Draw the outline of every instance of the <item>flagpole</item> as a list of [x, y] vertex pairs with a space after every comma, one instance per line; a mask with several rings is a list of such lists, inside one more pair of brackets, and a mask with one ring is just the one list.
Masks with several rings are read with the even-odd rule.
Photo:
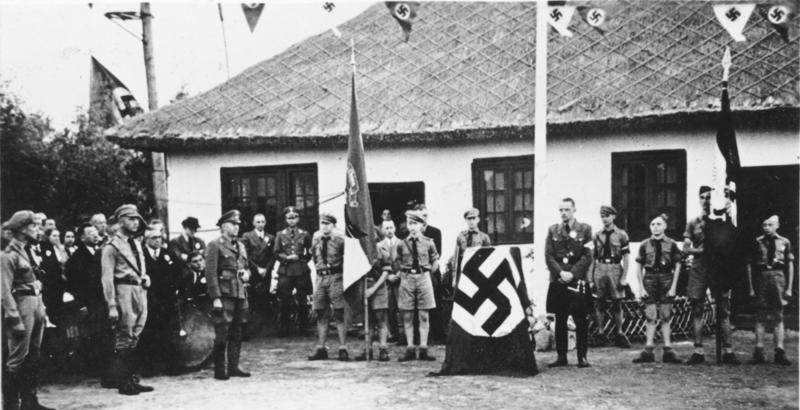
[[[368, 283], [367, 281], [368, 275], [364, 275], [363, 282], [363, 293], [364, 315], [364, 341], [365, 345], [364, 350], [366, 357], [366, 362], [370, 361], [369, 348], [370, 350], [370, 337], [369, 314], [369, 307], [368, 298], [366, 294], [368, 287]], [[354, 40], [352, 37], [350, 41], [351, 53], [351, 58], [350, 62], [352, 69], [353, 92], [355, 92], [355, 84], [356, 68], [355, 61]]]
[[218, 3], [218, 9], [222, 32], [225, 56], [227, 78], [230, 79], [230, 73], [229, 60], [227, 40], [222, 9], [221, 7], [221, 3]]
[[534, 212], [532, 216], [535, 272], [540, 275], [546, 275], [545, 255], [543, 242], [547, 233], [547, 226], [544, 222], [548, 209], [547, 202], [549, 198], [545, 185], [547, 180], [546, 164], [547, 138], [546, 132], [547, 116], [547, 48], [549, 23], [547, 19], [548, 9], [547, 0], [538, 0], [536, 11], [536, 35], [535, 50], [536, 62], [535, 66], [534, 137], [534, 182], [533, 186]]

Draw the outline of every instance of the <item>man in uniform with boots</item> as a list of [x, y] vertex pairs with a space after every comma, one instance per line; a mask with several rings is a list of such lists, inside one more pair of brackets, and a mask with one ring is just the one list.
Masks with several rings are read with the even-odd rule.
[[41, 341], [44, 333], [45, 321], [45, 310], [41, 295], [42, 286], [35, 273], [31, 254], [25, 250], [26, 245], [35, 241], [38, 236], [40, 228], [34, 221], [34, 215], [32, 211], [25, 210], [17, 212], [4, 224], [4, 228], [12, 231], [13, 237], [4, 252], [0, 253], [0, 266], [2, 274], [2, 305], [5, 341], [8, 354], [3, 377], [3, 409], [50, 410], [38, 403], [37, 391]]
[[134, 365], [135, 352], [139, 338], [147, 319], [147, 289], [151, 282], [147, 274], [142, 245], [135, 238], [143, 232], [145, 224], [135, 205], [125, 204], [116, 209], [113, 220], [120, 227], [101, 251], [101, 277], [103, 292], [108, 309], [108, 318], [114, 325], [114, 351], [105, 385], [111, 387], [115, 384], [120, 394], [131, 395], [152, 391], [153, 387], [141, 385], [134, 373]]
[[245, 283], [249, 281], [250, 272], [247, 268], [247, 254], [244, 246], [237, 237], [241, 222], [239, 210], [230, 210], [222, 215], [216, 225], [220, 227], [221, 236], [208, 244], [206, 251], [206, 266], [205, 273], [208, 294], [212, 302], [212, 307], [215, 324], [215, 338], [213, 354], [215, 380], [226, 380], [232, 377], [249, 377], [250, 373], [242, 370], [239, 366], [242, 338], [242, 324], [247, 321], [248, 304]]
[[559, 209], [562, 222], [551, 226], [548, 230], [545, 246], [546, 263], [550, 274], [550, 284], [547, 297], [547, 311], [555, 314], [557, 360], [548, 367], [559, 367], [568, 365], [567, 356], [568, 341], [567, 332], [567, 317], [572, 315], [576, 328], [578, 367], [590, 367], [587, 360], [588, 316], [591, 305], [587, 275], [592, 259], [592, 234], [590, 225], [575, 220], [575, 201], [571, 198], [563, 198]]
[[275, 240], [274, 254], [280, 262], [278, 272], [277, 295], [281, 310], [279, 314], [280, 319], [278, 332], [281, 337], [289, 334], [292, 325], [290, 322], [293, 292], [296, 288], [296, 298], [300, 327], [304, 331], [308, 324], [308, 312], [307, 295], [313, 292], [310, 277], [310, 270], [308, 263], [311, 257], [310, 251], [312, 239], [308, 232], [299, 227], [299, 213], [295, 207], [290, 206], [284, 209], [284, 214], [287, 224], [285, 229], [277, 233]]

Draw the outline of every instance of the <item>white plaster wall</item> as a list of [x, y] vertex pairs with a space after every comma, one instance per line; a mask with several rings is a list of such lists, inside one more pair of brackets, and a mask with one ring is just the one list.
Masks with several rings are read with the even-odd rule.
[[[611, 202], [611, 152], [671, 149], [687, 149], [687, 217], [699, 213], [695, 194], [698, 186], [709, 182], [711, 175], [711, 159], [716, 148], [714, 132], [674, 133], [653, 133], [553, 136], [548, 144], [545, 185], [536, 189], [536, 195], [544, 195], [552, 206], [552, 212], [535, 216], [535, 223], [549, 225], [558, 221], [558, 206], [560, 198], [571, 195], [577, 202], [577, 219], [591, 224], [595, 230], [600, 228], [598, 210], [601, 205]], [[473, 159], [533, 154], [533, 141], [490, 144], [465, 144], [457, 146], [428, 146], [380, 149], [371, 148], [366, 151], [367, 177], [370, 182], [424, 182], [430, 223], [443, 231], [443, 258], [449, 258], [458, 232], [463, 229], [462, 211], [472, 206], [471, 166]], [[170, 153], [168, 157], [170, 230], [174, 233], [180, 232], [180, 220], [189, 215], [198, 217], [205, 231], [199, 235], [207, 240], [215, 237], [214, 224], [221, 213], [220, 168], [317, 163], [320, 195], [333, 194], [344, 189], [346, 149], [269, 152], [267, 151], [195, 153]], [[764, 132], [737, 130], [737, 137], [743, 166], [797, 164], [800, 147], [797, 132]], [[526, 275], [529, 291], [539, 311], [543, 313], [548, 277], [542, 261], [526, 262], [526, 270], [538, 272]], [[330, 212], [343, 220], [343, 197], [322, 205], [320, 210]], [[267, 227], [273, 231], [280, 227]], [[631, 251], [638, 249], [635, 243]]]

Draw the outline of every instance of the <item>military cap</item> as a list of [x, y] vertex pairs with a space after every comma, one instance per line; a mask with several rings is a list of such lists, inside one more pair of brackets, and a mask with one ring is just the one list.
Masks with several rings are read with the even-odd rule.
[[189, 216], [181, 222], [182, 227], [190, 229], [196, 230], [200, 228], [199, 221], [196, 217]]
[[467, 219], [473, 217], [479, 217], [480, 213], [478, 209], [474, 208], [469, 208], [464, 214], [464, 218]]
[[235, 209], [226, 212], [220, 217], [217, 223], [217, 226], [221, 226], [224, 223], [228, 222], [236, 224], [241, 224], [240, 216], [240, 212]]
[[764, 219], [763, 219], [762, 223], [769, 222], [777, 224], [779, 224], [779, 218], [777, 214], [772, 214], [768, 215], [765, 215]]
[[423, 224], [426, 222], [424, 217], [421, 213], [420, 211], [414, 211], [410, 210], [405, 212], [405, 214], [408, 220], [417, 222]]
[[609, 205], [602, 205], [600, 208], [600, 214], [604, 216], [609, 215], [617, 215], [617, 211], [613, 206]]
[[336, 224], [338, 222], [337, 221], [336, 217], [329, 213], [325, 212], [320, 214], [320, 223]]
[[714, 190], [712, 187], [705, 185], [701, 185], [703, 186], [700, 186], [698, 195], [702, 195], [705, 193], [710, 192]]
[[664, 213], [662, 213], [655, 216], [651, 219], [651, 221], [657, 218], [661, 218], [664, 221], [665, 225], [668, 221], [668, 216]]
[[13, 232], [18, 232], [29, 225], [35, 223], [34, 217], [34, 213], [29, 210], [22, 210], [16, 212], [3, 224], [3, 228], [9, 230]]
[[125, 204], [118, 207], [115, 211], [112, 218], [116, 223], [120, 222], [121, 218], [128, 217], [132, 217], [137, 218], [140, 222], [139, 230], [143, 230], [146, 224], [144, 218], [140, 215], [136, 206], [132, 204]]
[[288, 207], [284, 208], [284, 216], [287, 216], [293, 214], [297, 216], [299, 216], [299, 213], [296, 207], [292, 206], [286, 206]]

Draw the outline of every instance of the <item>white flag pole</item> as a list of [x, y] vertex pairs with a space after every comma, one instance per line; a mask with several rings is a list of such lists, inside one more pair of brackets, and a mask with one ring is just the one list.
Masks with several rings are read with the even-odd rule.
[[547, 232], [547, 226], [545, 222], [548, 207], [547, 203], [548, 197], [545, 190], [546, 178], [546, 162], [547, 140], [546, 130], [547, 120], [547, 48], [549, 24], [548, 19], [548, 5], [546, 0], [538, 0], [537, 4], [535, 53], [536, 57], [535, 74], [534, 157], [534, 186], [533, 184], [534, 212], [533, 216], [534, 272], [538, 275], [547, 275], [544, 251], [544, 242]]

